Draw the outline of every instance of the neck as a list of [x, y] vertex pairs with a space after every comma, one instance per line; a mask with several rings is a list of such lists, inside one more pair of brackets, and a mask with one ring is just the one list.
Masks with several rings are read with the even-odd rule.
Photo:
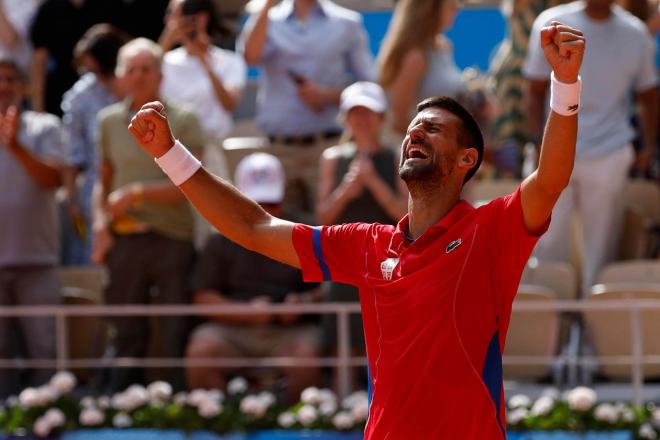
[[453, 207], [460, 201], [460, 197], [461, 187], [450, 182], [445, 182], [441, 185], [434, 185], [434, 189], [409, 187], [410, 191], [410, 196], [408, 204], [409, 225], [409, 229], [408, 233], [411, 238], [416, 239], [423, 235], [426, 230], [437, 223], [448, 214]]
[[317, 0], [295, 0], [294, 5], [294, 12], [297, 17], [302, 20], [306, 19], [312, 11], [313, 7], [317, 4]]
[[131, 103], [130, 106], [131, 109], [136, 111], [140, 109], [146, 103], [159, 100], [159, 99], [158, 95], [152, 95], [154, 96], [136, 97], [132, 97]]
[[611, 14], [611, 6], [602, 6], [598, 5], [598, 6], [586, 2], [585, 12], [589, 18], [596, 20], [606, 20]]
[[354, 135], [354, 141], [358, 151], [369, 153], [373, 153], [379, 151], [381, 147], [379, 136], [368, 135], [366, 136], [358, 136]]

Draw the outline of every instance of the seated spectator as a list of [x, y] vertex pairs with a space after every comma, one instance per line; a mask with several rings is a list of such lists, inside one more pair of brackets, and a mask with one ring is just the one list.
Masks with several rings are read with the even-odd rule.
[[207, 144], [212, 147], [206, 151], [215, 153], [216, 162], [211, 170], [222, 177], [229, 177], [221, 148], [222, 142], [229, 134], [233, 127], [232, 113], [236, 107], [246, 82], [246, 65], [241, 55], [212, 45], [212, 38], [216, 33], [218, 18], [211, 0], [170, 0], [167, 27], [181, 47], [165, 53], [163, 63], [163, 81], [160, 92], [167, 98], [188, 104], [195, 112], [202, 125]]
[[[273, 315], [257, 311], [260, 305], [274, 303], [304, 303], [318, 300], [320, 295], [317, 285], [303, 283], [301, 271], [243, 248], [220, 235], [214, 235], [209, 240], [197, 265], [194, 277], [194, 303], [201, 305], [215, 305], [244, 303], [253, 304], [256, 310], [254, 315], [219, 315], [209, 314], [207, 322], [197, 327], [190, 339], [186, 356], [188, 360], [230, 357], [261, 357], [280, 356], [309, 358], [318, 356], [319, 329], [309, 317], [293, 315]], [[259, 203], [266, 211], [275, 216], [281, 216], [285, 187], [285, 175], [281, 164], [274, 156], [264, 153], [255, 153], [244, 158], [238, 165], [235, 180], [239, 190]], [[308, 386], [319, 384], [319, 368], [286, 367], [284, 371], [288, 384], [286, 392], [289, 402], [297, 402], [301, 391]], [[187, 369], [188, 388], [224, 388], [226, 376], [233, 370], [192, 366]]]
[[[385, 224], [394, 224], [404, 216], [407, 210], [408, 192], [404, 182], [398, 176], [398, 158], [393, 148], [386, 148], [380, 140], [382, 127], [387, 105], [385, 93], [378, 84], [366, 82], [357, 82], [344, 90], [341, 96], [340, 114], [345, 123], [352, 140], [346, 143], [328, 148], [324, 152], [320, 162], [320, 179], [316, 212], [318, 221], [323, 225], [358, 222], [375, 222]], [[330, 283], [326, 292], [326, 300], [332, 302], [359, 302], [358, 289], [346, 284]], [[332, 315], [323, 315], [323, 349], [328, 352], [336, 352], [336, 317]], [[351, 346], [356, 354], [364, 354], [364, 335], [360, 315], [352, 315], [350, 319]]]
[[401, 140], [406, 131], [417, 102], [432, 96], [448, 96], [454, 98], [465, 88], [461, 74], [454, 60], [452, 43], [441, 33], [451, 27], [457, 14], [458, 0], [428, 0], [423, 2], [412, 0], [401, 0], [396, 5], [392, 19], [378, 56], [379, 80], [390, 98], [390, 127], [398, 136], [397, 142]]
[[13, 59], [22, 71], [27, 72], [30, 66], [32, 50], [28, 37], [29, 28], [38, 6], [38, 0], [2, 0], [0, 3], [0, 58], [6, 58]]
[[[192, 241], [193, 219], [190, 207], [180, 190], [169, 181], [151, 158], [143, 152], [126, 128], [131, 117], [143, 104], [160, 99], [158, 92], [162, 75], [160, 67], [162, 52], [158, 44], [140, 37], [124, 45], [119, 51], [116, 74], [126, 83], [127, 99], [104, 109], [99, 114], [99, 141], [101, 156], [99, 187], [96, 191], [93, 260], [96, 264], [106, 263], [109, 270], [110, 280], [105, 299], [108, 304], [178, 304], [189, 303], [188, 276], [192, 266], [194, 251]], [[145, 355], [150, 340], [148, 319], [131, 317], [112, 317], [116, 330], [114, 348], [117, 357], [141, 357]], [[166, 99], [165, 105], [175, 136], [190, 145], [197, 154], [202, 154], [203, 142], [200, 126], [195, 114]], [[159, 317], [161, 336], [157, 353], [170, 358], [183, 357], [187, 337], [188, 317]], [[111, 390], [119, 390], [142, 380], [139, 370], [126, 368], [113, 369], [110, 386]], [[172, 371], [167, 380], [176, 388], [183, 388], [183, 375], [178, 371]]]
[[301, 214], [312, 214], [315, 190], [318, 180], [317, 164], [321, 153], [326, 148], [337, 143], [340, 131], [336, 120], [340, 93], [347, 85], [356, 80], [369, 80], [373, 77], [371, 56], [368, 46], [368, 38], [359, 13], [343, 8], [328, 0], [285, 0], [275, 6], [276, 0], [267, 0], [261, 10], [250, 18], [238, 40], [248, 64], [261, 67], [257, 103], [257, 125], [269, 137], [274, 148], [272, 152], [282, 161], [287, 174], [287, 199], [284, 206]]
[[[61, 262], [65, 265], [88, 265], [91, 261], [91, 237], [92, 223], [91, 202], [93, 189], [98, 175], [97, 132], [98, 123], [97, 116], [101, 109], [116, 102], [124, 97], [124, 90], [121, 82], [115, 75], [117, 55], [120, 47], [127, 41], [127, 37], [109, 24], [99, 24], [89, 28], [75, 47], [75, 57], [79, 66], [85, 73], [64, 96], [62, 101], [64, 142], [68, 149], [68, 164], [64, 176], [65, 185], [67, 190], [67, 206], [68, 216], [62, 223], [62, 233]], [[80, 174], [84, 175], [79, 185], [77, 179]]]
[[[55, 191], [61, 184], [61, 170], [65, 154], [61, 140], [60, 121], [53, 115], [20, 110], [26, 84], [25, 77], [15, 62], [8, 59], [0, 59], [0, 186], [3, 190], [0, 194], [0, 305], [5, 306], [56, 305], [60, 303], [59, 282], [56, 269], [58, 240]], [[10, 358], [16, 355], [16, 349], [21, 348], [25, 357], [35, 359], [53, 359], [55, 355], [55, 323], [53, 318], [41, 317], [21, 317], [14, 320], [6, 318], [0, 319], [0, 358]], [[5, 396], [20, 389], [21, 383], [8, 371], [4, 371], [0, 376], [0, 394]], [[39, 370], [32, 375], [31, 385], [41, 385], [49, 379], [53, 371]], [[16, 328], [20, 338], [15, 337]]]

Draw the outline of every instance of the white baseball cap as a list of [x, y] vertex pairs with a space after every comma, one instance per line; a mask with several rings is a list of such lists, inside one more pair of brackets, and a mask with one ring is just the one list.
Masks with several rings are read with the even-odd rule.
[[354, 83], [343, 90], [340, 97], [340, 105], [339, 112], [342, 117], [351, 109], [358, 106], [363, 106], [377, 113], [385, 113], [387, 106], [387, 99], [384, 91], [380, 85], [372, 82], [362, 81]]
[[275, 156], [265, 153], [253, 153], [243, 158], [238, 165], [235, 174], [235, 183], [238, 189], [244, 194], [258, 203], [280, 203], [284, 200], [285, 180], [285, 176], [283, 167], [280, 161]]

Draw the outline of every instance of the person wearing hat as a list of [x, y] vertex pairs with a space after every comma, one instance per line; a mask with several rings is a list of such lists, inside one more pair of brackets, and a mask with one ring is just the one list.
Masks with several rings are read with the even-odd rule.
[[[317, 221], [323, 225], [359, 222], [373, 222], [385, 224], [394, 224], [406, 214], [408, 194], [404, 181], [398, 177], [398, 162], [396, 149], [386, 147], [381, 140], [381, 130], [388, 105], [384, 91], [378, 84], [370, 82], [356, 82], [343, 90], [340, 99], [339, 119], [344, 123], [346, 132], [351, 137], [348, 142], [328, 148], [322, 154], [319, 167], [319, 187], [316, 211]], [[359, 300], [358, 290], [350, 285], [330, 282], [325, 297], [328, 302], [351, 302]], [[330, 352], [336, 351], [336, 316], [324, 315], [322, 319], [322, 350]], [[356, 355], [363, 355], [365, 345], [361, 316], [351, 315], [351, 345]]]
[[[303, 283], [301, 271], [243, 248], [219, 234], [214, 234], [208, 240], [194, 271], [193, 279], [194, 303], [208, 305], [247, 303], [256, 306], [273, 303], [303, 303], [320, 300], [319, 284]], [[319, 353], [319, 331], [316, 318], [306, 316], [272, 315], [264, 312], [252, 315], [210, 315], [205, 317], [208, 321], [196, 327], [189, 341], [186, 355], [187, 359], [201, 359], [231, 357], [316, 357]], [[265, 153], [255, 153], [245, 157], [238, 165], [235, 174], [235, 182], [241, 192], [256, 202], [266, 211], [275, 216], [282, 216], [282, 202], [284, 198], [285, 177], [282, 165], [275, 156]], [[224, 389], [226, 375], [236, 373], [236, 370], [202, 367], [188, 367], [186, 374], [189, 389]], [[297, 401], [303, 389], [318, 383], [319, 368], [301, 368], [285, 368], [284, 373], [287, 383], [286, 398], [293, 403]]]

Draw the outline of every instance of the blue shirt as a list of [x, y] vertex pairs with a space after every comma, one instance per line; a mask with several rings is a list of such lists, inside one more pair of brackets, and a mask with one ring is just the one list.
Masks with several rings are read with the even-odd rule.
[[[339, 107], [330, 104], [318, 113], [306, 106], [298, 96], [296, 84], [289, 72], [293, 72], [323, 86], [342, 88], [357, 80], [374, 80], [373, 59], [368, 47], [368, 38], [359, 13], [339, 6], [328, 0], [320, 0], [306, 20], [302, 22], [295, 17], [293, 0], [284, 0], [269, 11], [269, 17], [267, 41], [261, 59], [261, 71], [257, 103], [257, 125], [269, 135], [302, 135], [339, 130], [336, 119]], [[240, 38], [238, 46], [244, 50], [245, 37], [255, 24], [257, 16], [251, 16]]]
[[98, 172], [97, 133], [98, 129], [97, 114], [103, 108], [115, 103], [117, 99], [97, 80], [94, 74], [89, 73], [82, 76], [69, 91], [64, 94], [62, 103], [63, 117], [63, 133], [64, 143], [67, 147], [67, 161], [70, 165], [78, 167], [84, 170], [84, 179], [83, 186], [80, 192], [80, 204], [85, 210], [91, 202], [93, 188]]

